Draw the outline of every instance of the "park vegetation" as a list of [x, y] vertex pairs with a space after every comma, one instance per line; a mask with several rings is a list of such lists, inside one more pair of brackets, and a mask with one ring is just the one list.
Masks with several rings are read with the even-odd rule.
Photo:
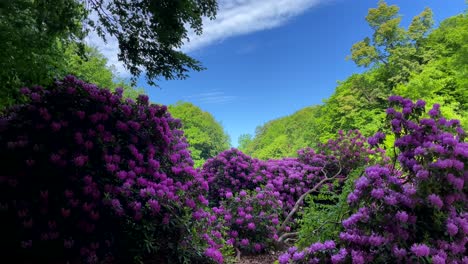
[[[203, 17], [214, 18], [217, 8], [216, 0], [150, 1], [71, 1], [19, 0], [0, 3], [0, 83], [0, 245], [4, 258], [20, 263], [234, 263], [244, 254], [268, 254], [271, 250], [280, 251], [277, 263], [468, 263], [468, 147], [466, 130], [468, 122], [468, 15], [464, 13], [444, 20], [435, 29], [431, 9], [426, 9], [413, 19], [408, 28], [401, 27], [398, 7], [381, 1], [365, 17], [374, 34], [351, 46], [349, 59], [368, 70], [339, 82], [334, 94], [321, 105], [304, 108], [290, 116], [271, 121], [257, 128], [255, 136], [244, 134], [239, 141], [239, 149], [230, 148], [228, 135], [211, 114], [188, 102], [167, 106], [151, 103], [134, 82], [143, 72], [151, 85], [159, 79], [186, 78], [188, 70], [202, 70], [202, 65], [179, 50], [187, 35], [187, 27], [201, 34]], [[119, 59], [133, 77], [121, 80], [99, 51], [82, 42], [92, 28], [102, 37], [116, 37], [120, 50]]]

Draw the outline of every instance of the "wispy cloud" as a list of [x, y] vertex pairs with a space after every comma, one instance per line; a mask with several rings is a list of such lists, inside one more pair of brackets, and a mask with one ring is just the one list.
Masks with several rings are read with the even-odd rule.
[[282, 25], [292, 18], [301, 14], [312, 7], [329, 0], [220, 0], [220, 7], [216, 20], [204, 20], [203, 31], [203, 35], [189, 34], [190, 41], [183, 46], [182, 50], [188, 52], [196, 50], [214, 43], [222, 41], [230, 37], [242, 35], [277, 27]]
[[223, 92], [219, 91], [211, 91], [209, 92], [208, 92], [184, 96], [184, 100], [190, 101], [191, 102], [207, 104], [224, 104], [229, 103], [237, 99], [238, 98], [237, 96], [227, 95]]
[[[259, 31], [270, 29], [283, 25], [290, 19], [321, 3], [333, 1], [334, 0], [218, 0], [219, 8], [216, 20], [204, 19], [203, 34], [199, 35], [192, 33], [189, 34], [189, 39], [181, 49], [185, 52], [192, 52], [201, 49], [214, 43], [219, 43], [226, 39], [231, 37], [253, 33]], [[88, 43], [96, 47], [109, 59], [109, 65], [114, 65], [119, 73], [124, 76], [128, 74], [123, 65], [119, 62], [117, 57], [118, 51], [118, 44], [115, 38], [108, 37], [108, 41], [106, 45], [96, 34], [91, 33], [87, 39]]]

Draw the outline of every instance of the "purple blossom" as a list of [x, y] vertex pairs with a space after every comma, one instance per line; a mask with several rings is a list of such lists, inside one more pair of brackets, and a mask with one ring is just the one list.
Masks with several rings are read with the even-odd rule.
[[294, 261], [298, 261], [303, 260], [305, 256], [305, 252], [295, 252], [292, 257], [293, 262]]
[[427, 198], [428, 202], [435, 207], [439, 209], [441, 209], [443, 205], [443, 201], [442, 200], [438, 195], [434, 194], [430, 194]]
[[424, 257], [429, 255], [430, 251], [429, 247], [427, 245], [423, 244], [413, 244], [411, 247], [411, 252], [413, 252], [416, 256], [420, 257]]
[[399, 211], [398, 213], [397, 211], [396, 218], [397, 220], [403, 223], [406, 223], [408, 220], [408, 216], [407, 212], [403, 211]]
[[287, 253], [283, 253], [285, 254], [280, 255], [278, 260], [280, 264], [285, 264], [289, 263], [290, 255]]
[[384, 197], [384, 190], [379, 188], [377, 189], [373, 189], [371, 192], [371, 196], [377, 199], [380, 199]]
[[458, 233], [458, 229], [457, 225], [453, 224], [455, 223], [450, 222], [448, 223], [447, 224], [447, 232], [448, 232], [450, 236], [454, 236]]
[[88, 161], [88, 157], [83, 155], [79, 155], [81, 156], [78, 156], [74, 158], [74, 162], [75, 166], [79, 167], [83, 167], [87, 162]]

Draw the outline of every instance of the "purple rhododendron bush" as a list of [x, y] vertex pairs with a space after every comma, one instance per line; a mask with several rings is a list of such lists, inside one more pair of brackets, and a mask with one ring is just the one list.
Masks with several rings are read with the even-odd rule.
[[179, 122], [171, 117], [165, 106], [149, 105], [147, 96], [140, 96], [136, 102], [122, 99], [122, 89], [113, 93], [69, 76], [45, 89], [39, 87], [23, 88], [22, 93], [28, 98], [28, 103], [7, 109], [0, 118], [0, 162], [2, 170], [0, 174], [0, 245], [3, 259], [12, 258], [15, 263], [64, 263], [69, 260], [85, 263], [130, 263], [134, 262], [173, 263], [185, 262], [198, 263], [223, 262], [221, 253], [222, 239], [215, 230], [209, 230], [216, 218], [206, 210], [208, 183], [194, 168]]
[[[358, 131], [340, 132], [336, 138], [314, 149], [306, 148], [298, 151], [298, 157], [264, 161], [252, 158], [236, 149], [227, 150], [208, 160], [200, 170], [195, 169], [179, 121], [171, 117], [165, 106], [149, 104], [147, 96], [140, 96], [136, 102], [122, 99], [122, 89], [113, 93], [69, 76], [45, 89], [41, 87], [22, 88], [27, 103], [6, 109], [0, 117], [0, 220], [0, 245], [6, 258], [11, 258], [20, 263], [172, 263], [226, 263], [232, 260], [234, 248], [240, 253], [262, 253], [274, 248], [290, 247], [279, 257], [279, 263], [468, 263], [468, 215], [467, 211], [468, 145], [465, 141], [466, 135], [458, 121], [444, 119], [437, 104], [424, 116], [425, 103], [394, 96], [389, 100], [392, 107], [387, 110], [389, 125], [387, 131], [395, 136], [391, 159], [380, 146], [386, 136], [382, 131], [367, 139]], [[337, 204], [336, 197], [346, 206], [346, 212], [340, 220], [326, 226], [333, 240], [318, 241], [312, 234], [304, 245], [312, 244], [304, 248], [291, 247], [308, 222], [315, 233], [324, 224], [304, 212], [303, 208], [331, 208]]]
[[217, 156], [206, 161], [202, 168], [201, 173], [208, 182], [210, 186], [209, 193], [209, 200], [212, 205], [217, 205], [221, 200], [225, 198], [227, 193], [237, 193], [242, 190], [253, 190], [257, 187], [265, 183], [264, 178], [256, 173], [266, 166], [264, 162], [250, 157], [239, 150], [233, 148], [222, 152], [217, 155]]
[[221, 203], [219, 207], [213, 207], [213, 211], [217, 217], [218, 221], [228, 228], [228, 238], [227, 242], [243, 252], [254, 253], [258, 253], [271, 246], [278, 238], [278, 234], [279, 215], [282, 210], [282, 203], [279, 199], [279, 193], [267, 188], [263, 189], [258, 187], [253, 191], [248, 191], [242, 190], [238, 193], [234, 195], [230, 192], [226, 193], [226, 198]]
[[316, 152], [309, 148], [298, 151], [299, 157], [265, 161], [254, 159], [235, 149], [225, 151], [205, 163], [201, 171], [202, 175], [206, 178], [210, 186], [210, 203], [213, 207], [213, 211], [218, 217], [218, 221], [228, 228], [228, 242], [241, 251], [246, 253], [259, 252], [269, 249], [284, 246], [285, 241], [297, 236], [297, 222], [300, 218], [300, 209], [304, 204], [304, 200], [307, 195], [316, 194], [323, 186], [334, 192], [340, 192], [343, 184], [350, 172], [363, 166], [380, 162], [389, 161], [382, 149], [371, 149], [366, 138], [357, 131], [351, 131], [347, 133], [340, 132], [337, 138], [321, 145]]
[[[422, 100], [416, 102], [393, 95], [389, 100], [392, 105], [387, 111], [391, 131], [395, 136], [395, 160], [385, 165], [375, 165], [367, 167], [364, 174], [355, 181], [355, 189], [348, 195], [348, 202], [353, 214], [341, 222], [344, 229], [336, 239], [314, 243], [300, 250], [293, 246], [279, 258], [279, 263], [434, 263], [468, 263], [467, 251], [468, 233], [468, 188], [466, 182], [468, 178], [468, 144], [464, 141], [466, 135], [457, 120], [446, 120], [440, 113], [439, 105], [434, 105], [427, 117], [423, 116], [425, 104]], [[368, 139], [370, 144], [377, 145], [384, 139], [384, 134], [380, 132]]]

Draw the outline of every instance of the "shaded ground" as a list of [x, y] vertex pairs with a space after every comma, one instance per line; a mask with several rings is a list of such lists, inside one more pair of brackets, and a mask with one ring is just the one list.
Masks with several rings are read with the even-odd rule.
[[280, 252], [269, 252], [271, 253], [267, 253], [259, 255], [242, 255], [239, 262], [236, 263], [238, 264], [270, 264], [274, 263], [274, 261], [278, 259]]

